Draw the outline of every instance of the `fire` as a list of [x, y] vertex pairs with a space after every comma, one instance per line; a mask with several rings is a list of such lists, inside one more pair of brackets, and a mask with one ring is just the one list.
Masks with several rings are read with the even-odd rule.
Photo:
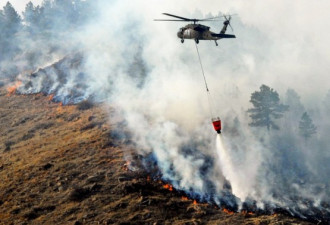
[[254, 213], [249, 211], [244, 210], [243, 209], [242, 214], [247, 215], [254, 215]]
[[151, 178], [150, 180], [150, 176], [147, 176], [147, 181], [150, 182]]
[[51, 101], [53, 100], [54, 96], [54, 94], [52, 94], [48, 96], [48, 100]]
[[186, 201], [190, 200], [187, 198], [189, 197], [184, 196], [183, 197], [182, 195], [181, 200]]
[[16, 81], [15, 84], [14, 84], [11, 86], [7, 87], [8, 95], [9, 96], [16, 93], [17, 88], [21, 86], [22, 82], [20, 81]]
[[197, 205], [197, 201], [195, 199], [193, 202], [194, 205]]
[[235, 213], [234, 212], [229, 210], [225, 208], [224, 207], [222, 211], [227, 214], [231, 215]]
[[164, 188], [170, 191], [173, 191], [173, 186], [169, 184], [164, 184], [163, 187]]

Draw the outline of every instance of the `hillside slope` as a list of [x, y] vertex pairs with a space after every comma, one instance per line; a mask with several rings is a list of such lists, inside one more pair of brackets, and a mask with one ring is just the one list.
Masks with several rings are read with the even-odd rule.
[[185, 197], [183, 193], [175, 190], [158, 180], [153, 180], [139, 165], [138, 156], [134, 154], [134, 149], [125, 141], [116, 139], [115, 130], [120, 128], [120, 118], [113, 117], [109, 119], [114, 110], [104, 105], [96, 105], [92, 106], [86, 103], [78, 105], [62, 106], [51, 101], [51, 97], [40, 95], [8, 95], [6, 89], [0, 89], [0, 224], [311, 224], [300, 220], [279, 214], [273, 215], [258, 215], [250, 213], [233, 213], [205, 203], [199, 203]]

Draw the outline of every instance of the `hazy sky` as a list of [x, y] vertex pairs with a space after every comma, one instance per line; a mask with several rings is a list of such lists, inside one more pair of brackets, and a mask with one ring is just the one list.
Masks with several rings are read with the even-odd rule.
[[[207, 0], [203, 1], [193, 0], [137, 0], [114, 12], [117, 20], [129, 10], [135, 14], [137, 18], [143, 18], [151, 27], [150, 31], [162, 32], [166, 30], [173, 32], [167, 41], [173, 41], [173, 49], [182, 45], [175, 46], [178, 42], [176, 35], [177, 30], [182, 24], [162, 24], [161, 26], [149, 23], [155, 18], [167, 18], [160, 14], [166, 12], [188, 17], [194, 15], [206, 16], [209, 12], [215, 15], [219, 12], [236, 13], [240, 16], [232, 21], [237, 39], [229, 41], [221, 41], [221, 45], [235, 45], [246, 42], [249, 38], [251, 45], [242, 57], [242, 64], [246, 64], [250, 73], [247, 79], [252, 84], [254, 89], [258, 88], [261, 83], [266, 83], [282, 90], [277, 91], [284, 92], [289, 87], [295, 88], [301, 95], [305, 94], [307, 99], [318, 88], [323, 96], [330, 87], [328, 75], [330, 68], [330, 52], [328, 48], [330, 44], [330, 31], [326, 28], [330, 27], [330, 15], [327, 11], [330, 7], [330, 1], [324, 0], [313, 2], [306, 0], [294, 0], [290, 1], [278, 0], [252, 0], [248, 1], [244, 0], [229, 1], [225, 0]], [[248, 33], [243, 34], [237, 25], [238, 20], [242, 21], [243, 27], [252, 31], [255, 29], [262, 33], [261, 39], [268, 39], [271, 45], [263, 47], [259, 42], [254, 44], [255, 37]], [[28, 0], [10, 0], [18, 12], [22, 12]], [[109, 1], [110, 5], [104, 8], [108, 12], [112, 6], [120, 5], [120, 1]], [[212, 54], [218, 54], [223, 48], [211, 48]], [[221, 24], [215, 24], [211, 28], [220, 30]], [[6, 4], [7, 0], [0, 0], [0, 7]], [[31, 0], [35, 4], [40, 4], [41, 0]], [[265, 60], [261, 61], [257, 57], [257, 53]], [[212, 45], [208, 43], [201, 46]], [[156, 40], [160, 43], [164, 40]], [[158, 31], [159, 26], [163, 29]], [[223, 50], [228, 52], [228, 48]]]

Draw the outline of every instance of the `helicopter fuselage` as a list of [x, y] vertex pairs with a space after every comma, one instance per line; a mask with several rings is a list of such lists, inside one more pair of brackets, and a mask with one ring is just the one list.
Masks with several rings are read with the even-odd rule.
[[216, 33], [209, 31], [210, 27], [204, 25], [198, 24], [188, 24], [187, 26], [180, 28], [179, 32], [177, 34], [178, 38], [182, 39], [180, 40], [186, 39], [205, 40], [218, 40], [222, 38], [214, 36]]
[[222, 38], [212, 36], [212, 34], [216, 34], [210, 31], [197, 31], [193, 29], [189, 28], [183, 31], [179, 31], [177, 34], [178, 38], [183, 39], [187, 39], [204, 40], [217, 40]]

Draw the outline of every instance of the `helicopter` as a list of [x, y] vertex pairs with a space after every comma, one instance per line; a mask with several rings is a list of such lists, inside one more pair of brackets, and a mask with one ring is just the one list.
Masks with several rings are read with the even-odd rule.
[[177, 34], [178, 38], [182, 39], [181, 40], [181, 44], [182, 42], [183, 44], [185, 39], [194, 39], [197, 45], [199, 42], [199, 40], [211, 40], [215, 41], [216, 46], [218, 46], [217, 40], [225, 38], [236, 38], [236, 36], [231, 34], [225, 34], [226, 31], [228, 26], [233, 30], [233, 29], [230, 24], [231, 16], [233, 15], [227, 15], [220, 16], [225, 18], [225, 21], [223, 23], [223, 27], [219, 33], [217, 33], [210, 31], [210, 27], [200, 24], [197, 23], [200, 21], [217, 21], [213, 19], [216, 19], [220, 17], [216, 17], [204, 19], [192, 19], [174, 15], [168, 13], [164, 13], [162, 14], [168, 16], [173, 17], [178, 19], [156, 19], [153, 21], [165, 21], [188, 22], [194, 22], [192, 23], [180, 28]]

